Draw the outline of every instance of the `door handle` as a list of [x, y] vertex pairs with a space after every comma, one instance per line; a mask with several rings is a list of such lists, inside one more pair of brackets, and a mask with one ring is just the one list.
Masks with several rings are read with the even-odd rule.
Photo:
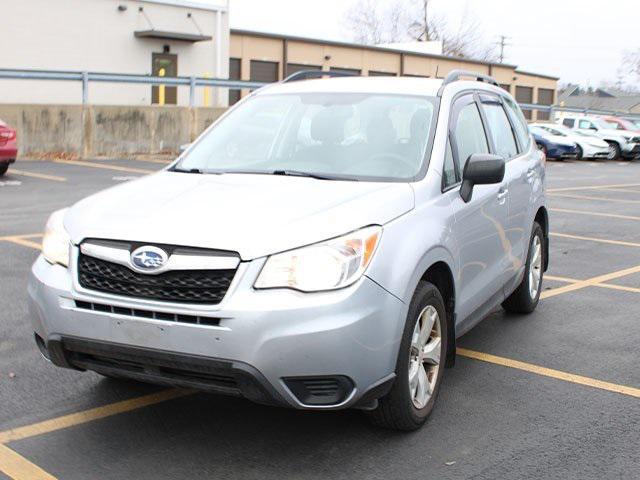
[[527, 171], [526, 178], [529, 180], [533, 179], [535, 177], [536, 173], [535, 169], [533, 168], [531, 168]]
[[499, 204], [501, 205], [505, 203], [507, 195], [508, 195], [508, 189], [501, 189], [498, 193], [497, 195], [498, 203]]

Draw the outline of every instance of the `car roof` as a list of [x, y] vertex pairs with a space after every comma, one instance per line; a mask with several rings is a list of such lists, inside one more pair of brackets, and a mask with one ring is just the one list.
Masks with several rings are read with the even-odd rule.
[[395, 94], [429, 96], [436, 96], [443, 82], [441, 79], [405, 77], [376, 77], [347, 76], [324, 79], [312, 79], [278, 83], [269, 85], [257, 91], [257, 95], [270, 94], [313, 93], [364, 93]]

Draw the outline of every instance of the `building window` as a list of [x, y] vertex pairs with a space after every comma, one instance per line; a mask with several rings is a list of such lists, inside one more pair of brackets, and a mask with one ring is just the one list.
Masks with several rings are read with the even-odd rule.
[[[229, 63], [229, 80], [241, 80], [241, 59], [237, 58], [230, 58]], [[241, 96], [241, 91], [238, 89], [229, 89], [229, 104], [230, 106], [234, 104], [240, 100]]]
[[506, 91], [510, 93], [511, 89], [511, 88], [510, 84], [500, 84], [500, 87]]
[[361, 70], [357, 69], [343, 68], [335, 67], [331, 67], [330, 70], [336, 72], [347, 74], [355, 75], [359, 75], [361, 74]]
[[[538, 88], [538, 104], [545, 105], [552, 105], [554, 102], [554, 90], [552, 89]], [[538, 111], [537, 118], [539, 120], [550, 120], [550, 112], [546, 111]]]
[[[516, 101], [521, 104], [533, 104], [533, 87], [516, 86], [515, 93]], [[523, 110], [523, 114], [527, 120], [532, 120], [532, 110]]]
[[286, 67], [286, 76], [292, 75], [294, 73], [301, 71], [310, 70], [317, 71], [322, 69], [322, 67], [317, 65], [298, 64], [294, 63], [288, 63]]
[[279, 63], [277, 62], [250, 60], [250, 81], [270, 83], [277, 82], [279, 78]]
[[369, 76], [396, 76], [396, 74], [392, 72], [377, 71], [373, 70], [369, 70], [368, 73]]

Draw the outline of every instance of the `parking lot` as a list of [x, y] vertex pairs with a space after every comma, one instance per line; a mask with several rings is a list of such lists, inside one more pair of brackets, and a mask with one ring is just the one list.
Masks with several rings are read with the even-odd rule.
[[43, 360], [36, 348], [28, 316], [26, 287], [30, 266], [38, 254], [43, 227], [49, 213], [101, 189], [135, 178], [162, 167], [161, 161], [143, 160], [24, 161], [17, 162], [0, 181], [0, 286], [0, 478], [29, 479], [139, 478], [374, 479], [476, 478], [563, 479], [640, 478], [640, 205], [640, 162], [549, 162], [547, 166], [551, 229], [551, 257], [541, 304], [531, 316], [517, 316], [498, 311], [460, 339], [456, 368], [447, 370], [437, 408], [425, 428], [407, 435], [371, 427], [358, 411], [308, 413], [256, 405], [244, 400], [105, 379], [96, 374], [57, 369]]

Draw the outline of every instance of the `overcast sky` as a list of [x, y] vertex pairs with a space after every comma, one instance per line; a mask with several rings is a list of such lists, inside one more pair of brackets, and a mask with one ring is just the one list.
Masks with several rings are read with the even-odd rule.
[[[594, 86], [605, 80], [614, 81], [625, 50], [640, 49], [640, 0], [433, 0], [433, 9], [455, 25], [466, 11], [480, 21], [487, 42], [496, 42], [499, 34], [508, 36], [505, 62], [515, 64], [523, 70], [559, 76], [562, 82], [575, 82]], [[230, 16], [232, 28], [238, 28], [334, 40], [351, 41], [351, 37], [343, 22], [345, 13], [356, 0], [230, 0]]]

